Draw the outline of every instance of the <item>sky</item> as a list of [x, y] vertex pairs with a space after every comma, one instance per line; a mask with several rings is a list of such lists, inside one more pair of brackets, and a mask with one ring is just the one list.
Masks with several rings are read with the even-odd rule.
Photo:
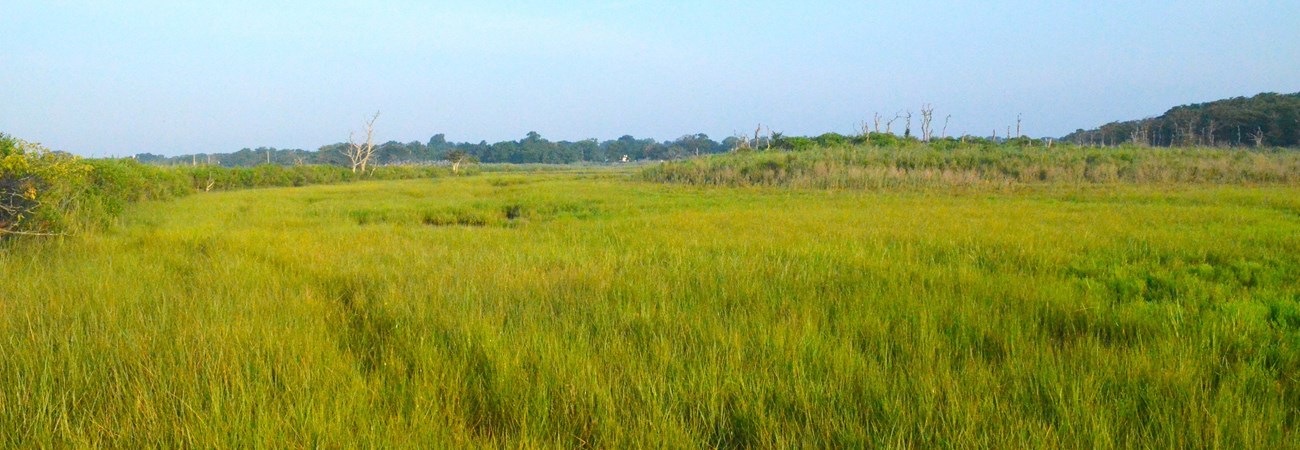
[[947, 135], [1003, 133], [1020, 118], [1027, 136], [1058, 136], [1111, 121], [1156, 116], [1176, 105], [1261, 93], [1300, 91], [1300, 1], [681, 1], [447, 2], [425, 1], [0, 1], [0, 132], [86, 156], [228, 152], [261, 146], [310, 149], [345, 140], [377, 111], [376, 140], [425, 141], [438, 132], [451, 141], [515, 140], [534, 130], [550, 140], [614, 139], [627, 134], [664, 140], [701, 132], [717, 140], [762, 126], [790, 135], [856, 132], [877, 113], [886, 117], [932, 105], [938, 123], [950, 116]]

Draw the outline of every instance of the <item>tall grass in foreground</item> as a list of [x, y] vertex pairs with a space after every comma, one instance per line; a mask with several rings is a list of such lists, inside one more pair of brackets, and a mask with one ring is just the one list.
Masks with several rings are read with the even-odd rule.
[[645, 169], [639, 176], [643, 180], [707, 185], [742, 186], [778, 186], [843, 189], [879, 189], [919, 187], [966, 187], [1038, 184], [1166, 184], [1170, 183], [1289, 184], [1300, 183], [1300, 151], [1283, 149], [1259, 150], [1212, 148], [1095, 148], [1058, 145], [1053, 147], [1009, 145], [932, 146], [912, 144], [886, 147], [859, 145], [820, 147], [796, 151], [740, 152], [666, 163]]
[[708, 447], [1295, 448], [1300, 439], [1300, 196], [1294, 187], [1056, 187], [1024, 189], [1015, 194], [849, 193], [714, 189], [631, 183], [586, 175], [491, 175], [474, 178], [381, 182], [223, 193], [135, 206], [122, 224], [102, 233], [20, 243], [0, 253], [0, 447]]

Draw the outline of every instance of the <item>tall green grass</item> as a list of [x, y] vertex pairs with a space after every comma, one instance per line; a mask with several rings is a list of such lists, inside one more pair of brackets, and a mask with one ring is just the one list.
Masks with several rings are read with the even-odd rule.
[[614, 174], [511, 174], [229, 192], [133, 205], [120, 223], [102, 232], [18, 244], [0, 253], [0, 445], [8, 447], [721, 447], [1280, 448], [1300, 443], [1300, 192], [1293, 186], [1084, 185], [1029, 186], [1014, 193], [921, 191], [846, 192], [713, 188], [629, 182]]
[[795, 151], [740, 152], [666, 163], [646, 168], [639, 176], [644, 180], [705, 185], [743, 186], [777, 186], [842, 189], [892, 189], [896, 188], [1079, 184], [1159, 184], [1182, 183], [1247, 184], [1294, 184], [1300, 182], [1300, 151], [1284, 149], [1258, 150], [1215, 148], [1096, 148], [1059, 145], [1048, 147], [1041, 145], [927, 145], [915, 143], [893, 146], [851, 145], [821, 146]]

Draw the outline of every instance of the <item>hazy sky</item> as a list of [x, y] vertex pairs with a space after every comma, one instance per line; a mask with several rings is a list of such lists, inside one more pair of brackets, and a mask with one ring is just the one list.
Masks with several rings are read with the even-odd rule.
[[379, 140], [426, 141], [436, 132], [453, 141], [508, 140], [535, 130], [551, 140], [610, 139], [626, 134], [663, 140], [701, 131], [719, 139], [763, 124], [791, 135], [852, 132], [876, 112], [887, 115], [931, 103], [938, 117], [952, 116], [948, 134], [1003, 132], [1022, 112], [1026, 134], [1051, 137], [1112, 120], [1158, 115], [1174, 105], [1256, 93], [1300, 91], [1300, 1], [1049, 1], [1015, 2], [934, 1], [680, 1], [451, 2], [379, 1], [0, 1], [0, 131], [84, 155], [169, 154], [234, 151], [244, 147], [312, 148], [345, 140], [370, 112], [383, 112], [376, 125]]

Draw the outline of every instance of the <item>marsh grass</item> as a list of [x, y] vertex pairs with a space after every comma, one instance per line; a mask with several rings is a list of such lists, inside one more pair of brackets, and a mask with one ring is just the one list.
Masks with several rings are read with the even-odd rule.
[[484, 174], [479, 176], [217, 193], [136, 206], [107, 232], [12, 244], [0, 252], [0, 445], [8, 447], [749, 447], [1274, 448], [1296, 446], [1300, 399], [1300, 193], [1293, 187], [1054, 185], [1002, 191], [838, 192], [756, 188], [709, 188], [630, 182], [621, 173]]
[[927, 145], [916, 143], [895, 146], [850, 145], [820, 146], [798, 151], [739, 152], [671, 162], [647, 167], [638, 174], [642, 180], [703, 185], [742, 186], [775, 186], [832, 189], [981, 188], [1027, 185], [1138, 184], [1146, 185], [1191, 184], [1300, 184], [1300, 151], [1292, 149], [1168, 148], [1098, 148], [1058, 145], [1049, 148], [1041, 145]]

